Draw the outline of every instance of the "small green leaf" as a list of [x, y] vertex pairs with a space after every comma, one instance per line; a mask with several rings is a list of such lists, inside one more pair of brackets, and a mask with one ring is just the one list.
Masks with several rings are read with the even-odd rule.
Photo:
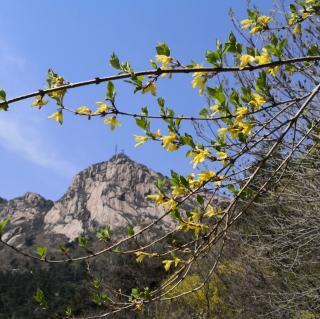
[[69, 318], [71, 318], [72, 314], [72, 310], [71, 306], [67, 306], [66, 311], [65, 309], [65, 313], [66, 319]]
[[220, 87], [214, 88], [207, 87], [209, 95], [214, 98], [220, 103], [223, 104], [226, 100], [226, 99], [223, 92], [222, 87], [223, 86], [218, 86]]
[[106, 97], [112, 100], [114, 99], [115, 93], [115, 89], [114, 85], [112, 81], [108, 81], [107, 88]]
[[156, 50], [159, 56], [160, 55], [170, 56], [170, 50], [166, 43], [162, 42], [160, 43], [158, 43], [157, 47], [156, 45]]
[[109, 299], [108, 295], [105, 293], [93, 293], [91, 296], [91, 298], [92, 302], [93, 302], [99, 306], [100, 306], [107, 302]]
[[78, 245], [83, 248], [85, 248], [87, 246], [88, 242], [87, 238], [83, 236], [80, 236], [78, 239]]
[[111, 66], [116, 69], [120, 69], [120, 63], [119, 59], [113, 51], [113, 53], [109, 61]]
[[204, 203], [204, 200], [202, 196], [201, 195], [197, 195], [197, 199], [196, 197], [198, 203], [201, 205], [205, 204]]
[[0, 106], [0, 110], [2, 110], [7, 111], [9, 106], [8, 105], [5, 101], [6, 101], [6, 92], [2, 89], [0, 89], [0, 101], [2, 101], [5, 103], [1, 103]]
[[6, 99], [6, 92], [2, 89], [0, 89], [0, 100], [5, 101]]
[[320, 49], [318, 45], [316, 44], [314, 44], [310, 46], [307, 52], [307, 55], [312, 56], [316, 56], [320, 54]]
[[0, 222], [0, 237], [3, 233], [5, 228], [9, 222], [9, 218], [8, 217], [4, 219]]
[[34, 297], [35, 301], [39, 304], [42, 309], [48, 309], [48, 305], [43, 292], [40, 288], [37, 288], [37, 290], [33, 297]]
[[[219, 65], [220, 63], [221, 57], [219, 53], [214, 51], [207, 51], [206, 54], [206, 61], [214, 65], [215, 66]], [[219, 64], [218, 62], [219, 60]]]
[[36, 251], [39, 256], [40, 256], [41, 260], [45, 260], [46, 258], [47, 252], [47, 248], [45, 247], [40, 246], [36, 248]]
[[178, 208], [176, 208], [170, 211], [171, 218], [172, 217], [174, 219], [181, 220], [181, 217], [180, 212]]
[[135, 232], [134, 233], [134, 229], [132, 225], [129, 225], [128, 228], [127, 232], [129, 237], [134, 236]]
[[106, 226], [105, 228], [100, 229], [97, 233], [97, 238], [100, 240], [106, 241], [110, 241], [111, 237], [111, 228], [110, 226]]
[[207, 118], [208, 116], [208, 109], [206, 108], [202, 108], [199, 113], [199, 115], [203, 118]]

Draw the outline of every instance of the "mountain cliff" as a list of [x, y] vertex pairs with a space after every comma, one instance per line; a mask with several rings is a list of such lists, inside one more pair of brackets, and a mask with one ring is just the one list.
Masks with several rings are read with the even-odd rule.
[[[95, 234], [100, 227], [111, 226], [113, 238], [119, 238], [127, 229], [128, 225], [132, 225], [136, 230], [148, 224], [161, 215], [162, 208], [156, 207], [146, 196], [157, 191], [153, 183], [159, 178], [164, 178], [161, 174], [153, 171], [141, 164], [136, 163], [123, 153], [114, 156], [108, 161], [95, 164], [82, 171], [76, 175], [67, 191], [60, 199], [55, 202], [45, 199], [41, 195], [28, 192], [23, 196], [10, 200], [0, 199], [0, 218], [9, 217], [10, 221], [2, 240], [19, 248], [46, 244], [50, 246], [54, 244], [73, 241], [81, 235]], [[170, 218], [166, 218], [157, 226], [158, 232], [172, 228], [174, 224]]]

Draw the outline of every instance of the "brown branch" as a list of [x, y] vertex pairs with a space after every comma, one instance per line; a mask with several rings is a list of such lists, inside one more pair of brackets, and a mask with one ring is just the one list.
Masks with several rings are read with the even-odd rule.
[[184, 74], [199, 72], [204, 72], [216, 74], [222, 73], [237, 72], [253, 71], [265, 68], [286, 65], [294, 63], [305, 62], [320, 61], [320, 56], [308, 56], [304, 57], [299, 57], [291, 59], [275, 61], [269, 63], [257, 65], [250, 65], [243, 68], [237, 67], [218, 67], [214, 68], [210, 67], [196, 68], [181, 68], [183, 67], [172, 69], [161, 69], [142, 71], [131, 73], [123, 73], [116, 75], [104, 77], [97, 77], [90, 80], [66, 84], [58, 87], [46, 89], [41, 89], [35, 92], [30, 93], [7, 100], [4, 102], [0, 103], [0, 107], [30, 98], [40, 95], [43, 96], [47, 94], [61, 90], [73, 89], [94, 84], [99, 84], [105, 82], [118, 80], [141, 76], [148, 76], [166, 74], [175, 74], [186, 73]]

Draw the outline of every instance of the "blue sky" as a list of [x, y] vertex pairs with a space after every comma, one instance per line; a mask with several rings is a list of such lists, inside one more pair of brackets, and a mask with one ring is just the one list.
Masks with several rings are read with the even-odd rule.
[[[162, 40], [169, 44], [173, 56], [187, 63], [192, 59], [198, 62], [203, 62], [205, 49], [214, 49], [216, 37], [224, 40], [233, 27], [227, 13], [231, 6], [240, 19], [245, 17], [246, 0], [229, 0], [219, 1], [207, 0], [169, 1], [91, 0], [66, 0], [46, 1], [31, 0], [29, 1], [5, 1], [1, 2], [0, 23], [0, 86], [6, 90], [9, 98], [45, 87], [46, 73], [49, 67], [62, 74], [68, 81], [74, 82], [115, 73], [108, 64], [109, 57], [114, 50], [121, 60], [129, 60], [136, 70], [149, 69], [149, 58], [155, 57], [155, 44]], [[189, 173], [192, 167], [183, 152], [165, 153], [157, 143], [135, 148], [132, 135], [141, 133], [131, 120], [123, 119], [122, 127], [113, 132], [99, 120], [90, 121], [67, 115], [63, 127], [46, 118], [56, 110], [53, 102], [39, 111], [30, 107], [31, 99], [11, 106], [10, 112], [0, 112], [0, 196], [9, 199], [22, 195], [28, 191], [37, 192], [48, 198], [56, 200], [63, 195], [75, 174], [91, 164], [109, 159], [114, 154], [116, 145], [134, 160], [145, 164], [155, 170], [168, 175], [170, 168], [182, 173]], [[172, 81], [164, 80], [159, 86], [159, 94], [165, 97], [169, 105], [188, 115], [207, 103], [190, 85], [191, 75], [176, 76]], [[67, 105], [73, 107], [84, 105], [93, 106], [95, 101], [103, 100], [106, 85], [102, 85], [70, 91], [66, 99]], [[133, 96], [131, 87], [119, 84], [119, 95], [118, 102], [121, 107], [137, 112], [146, 104], [157, 111], [155, 101], [140, 94]], [[253, 2], [265, 10], [271, 8], [272, 2], [259, 0]]]

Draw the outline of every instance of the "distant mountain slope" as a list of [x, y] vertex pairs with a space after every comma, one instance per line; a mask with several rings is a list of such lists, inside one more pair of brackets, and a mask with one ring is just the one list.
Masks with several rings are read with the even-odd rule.
[[[28, 192], [23, 196], [10, 200], [0, 199], [0, 218], [9, 217], [10, 222], [2, 239], [16, 247], [34, 251], [35, 247], [41, 245], [51, 248], [56, 247], [60, 244], [73, 241], [82, 234], [94, 236], [98, 229], [107, 225], [111, 226], [114, 240], [127, 233], [127, 226], [131, 225], [138, 229], [148, 224], [160, 216], [164, 209], [155, 206], [153, 202], [147, 199], [147, 195], [156, 192], [155, 181], [163, 176], [132, 160], [124, 154], [119, 154], [114, 156], [108, 161], [95, 164], [80, 172], [74, 177], [71, 185], [61, 199], [55, 202], [48, 200], [37, 194]], [[153, 229], [154, 236], [175, 226], [171, 218], [167, 217]], [[1, 267], [8, 263], [4, 262]]]

